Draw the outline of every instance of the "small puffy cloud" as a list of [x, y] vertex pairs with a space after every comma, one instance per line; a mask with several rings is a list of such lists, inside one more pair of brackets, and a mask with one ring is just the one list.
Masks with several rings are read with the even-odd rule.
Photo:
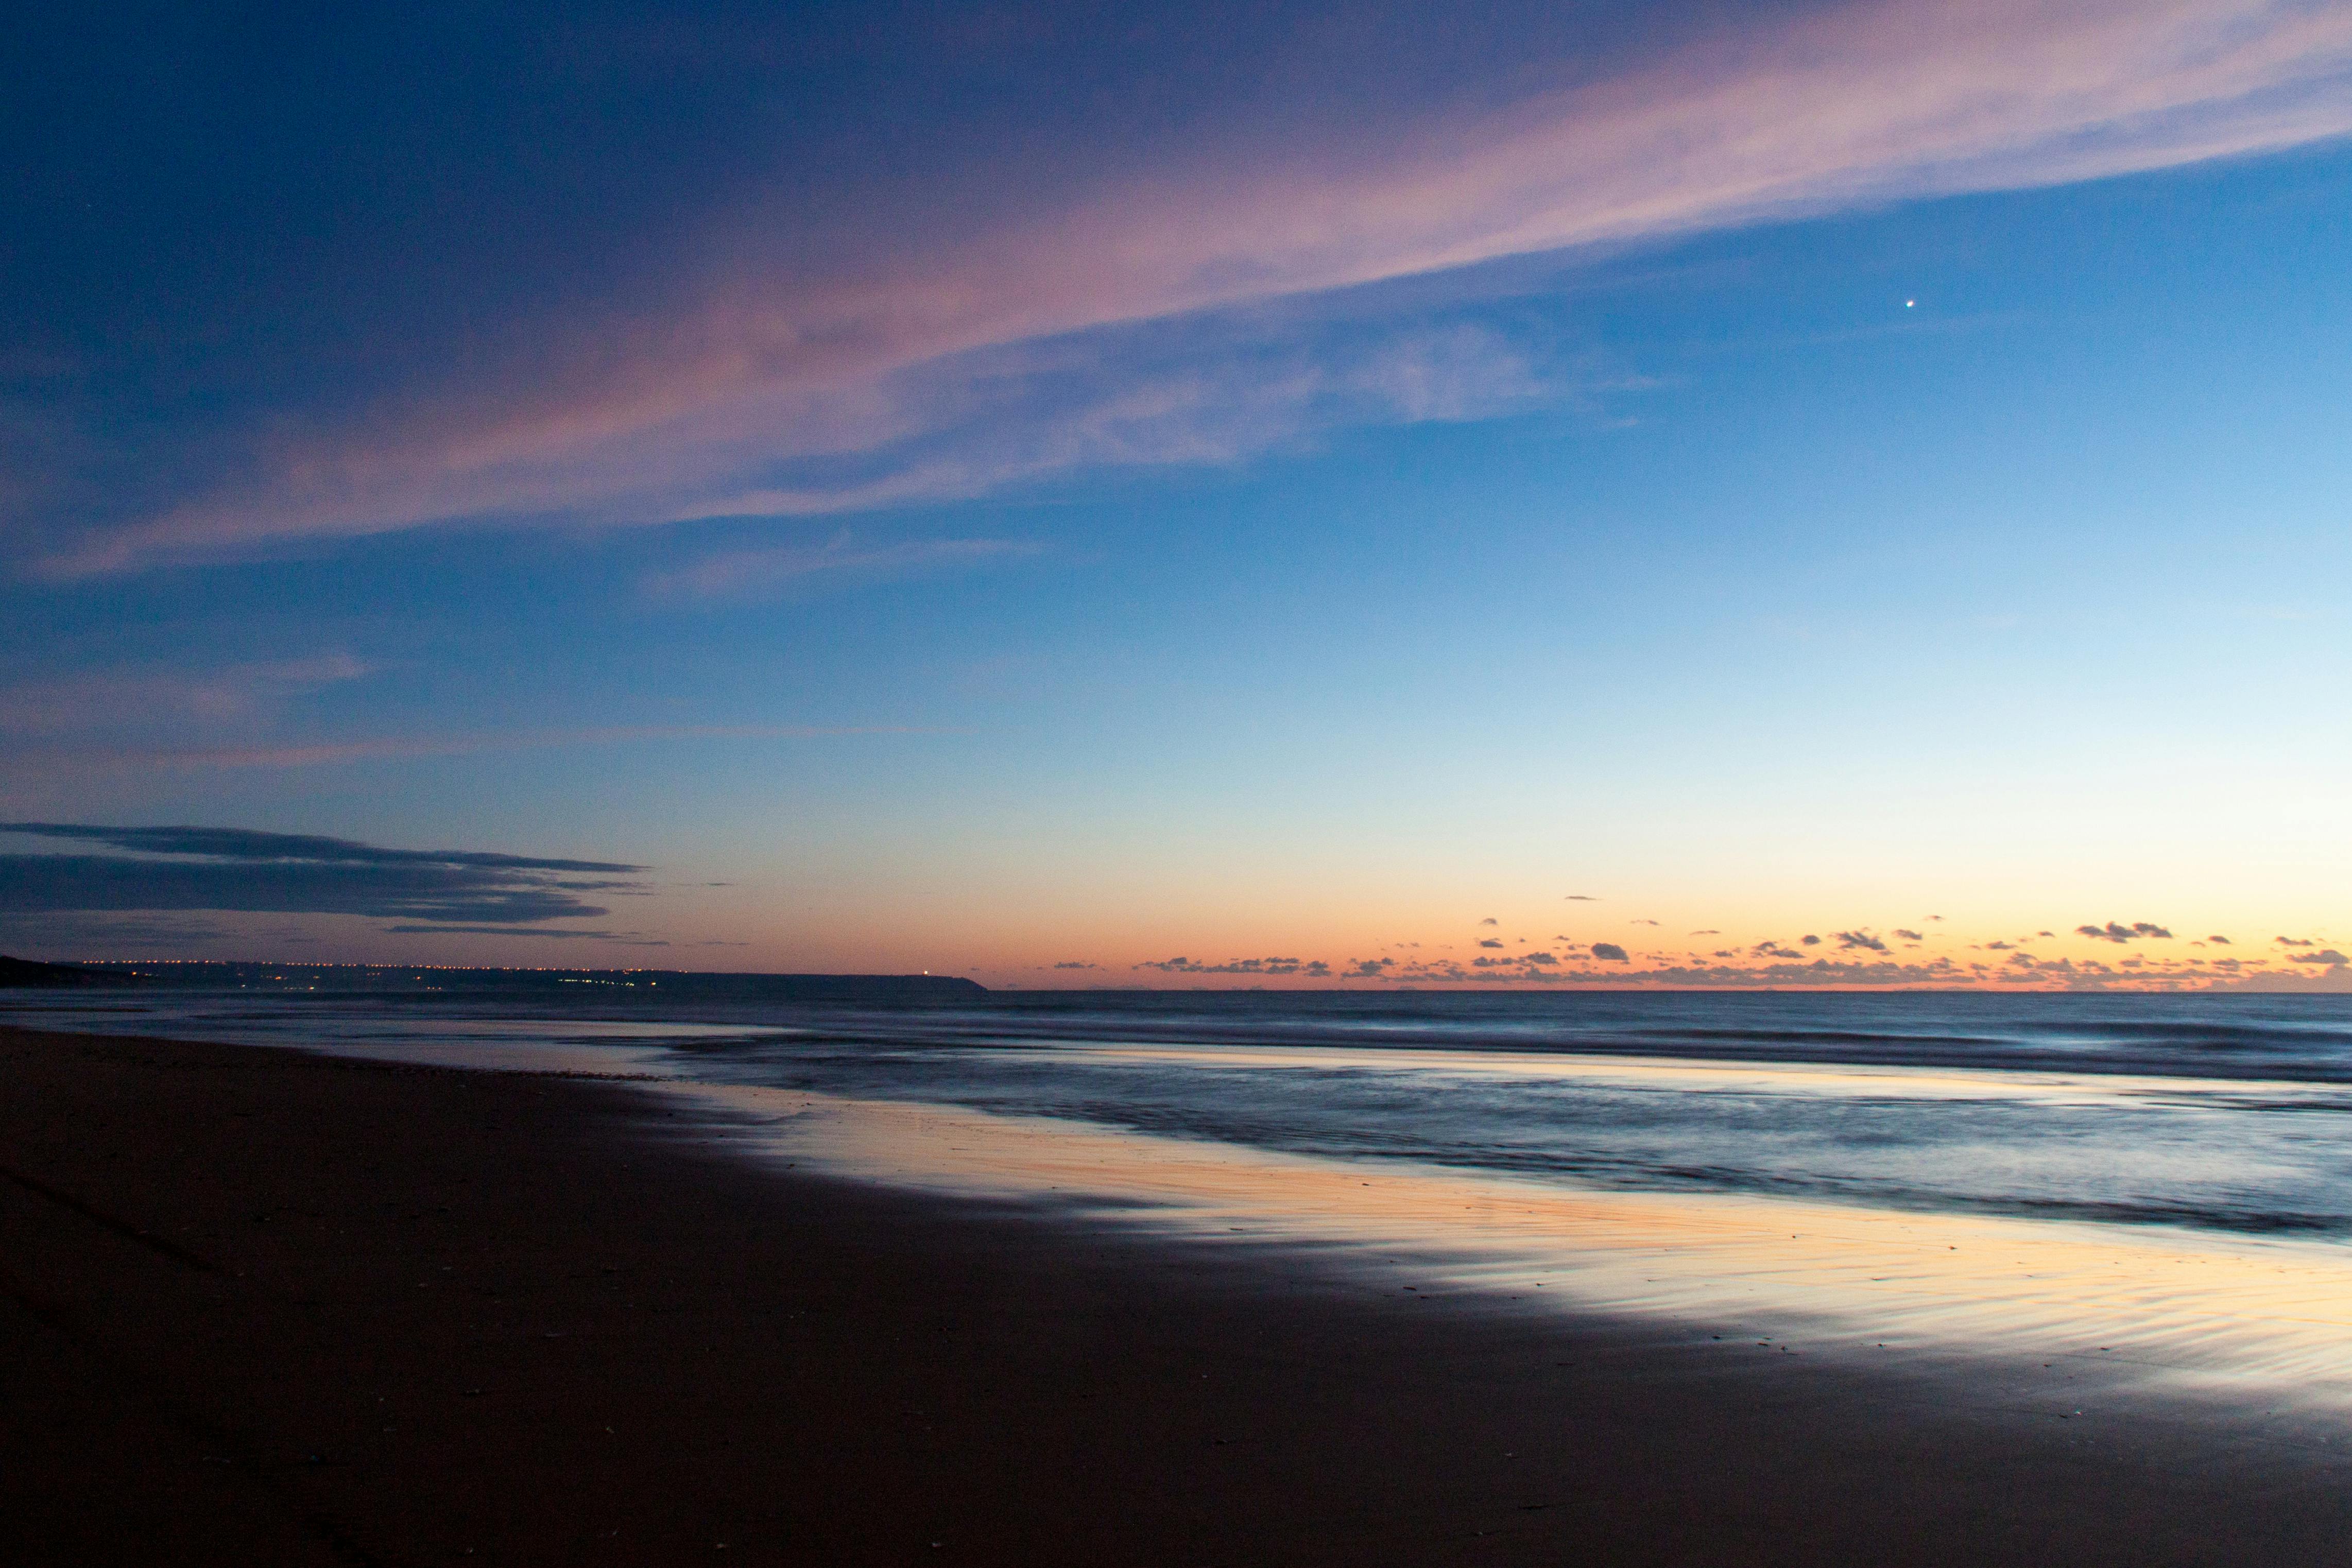
[[1498, 919], [1492, 917], [1486, 917], [1479, 921], [1478, 925], [1483, 927], [1495, 926], [1498, 925]]
[[1984, 945], [1987, 949], [1997, 951], [2007, 951], [2011, 949], [2012, 944], [2000, 939]]
[[1656, 927], [1661, 923], [1654, 919], [1635, 919], [1632, 924]]
[[1095, 968], [1098, 967], [1091, 962], [1073, 961], [1058, 961], [1051, 967], [1056, 970], [1084, 970]]
[[1481, 948], [1493, 949], [1499, 949], [1506, 945], [1497, 938], [1484, 938], [1479, 941], [1478, 945]]
[[2283, 946], [2298, 948], [2314, 946], [2317, 944], [2313, 939], [2294, 938], [2283, 936], [2273, 937], [2276, 944]]
[[1807, 934], [1801, 938], [1801, 946], [1810, 946], [1821, 945], [1822, 938], [1816, 935]]
[[1546, 966], [1556, 965], [1560, 961], [1555, 955], [1548, 951], [1538, 951], [1522, 956], [1521, 961], [1530, 965]]
[[2204, 940], [2211, 944], [2226, 946], [2233, 945], [2229, 937], [2220, 935], [2212, 935]]
[[1792, 959], [1801, 956], [1797, 951], [1783, 946], [1774, 940], [1769, 939], [1754, 946], [1749, 951], [1754, 956], [1780, 959]]
[[2291, 954], [2289, 961], [2300, 964], [2338, 966], [2352, 964], [2352, 959], [2337, 950], [2330, 948], [2320, 951]]
[[1578, 902], [1598, 902], [1601, 901], [1597, 895], [1571, 894], [1565, 896], [1566, 901]]
[[2146, 921], [2137, 922], [2127, 926], [2118, 922], [2112, 921], [2104, 925], [2085, 925], [2076, 927], [2076, 934], [2091, 938], [2126, 945], [2137, 939], [2170, 939], [2173, 934], [2160, 925]]
[[1625, 948], [1613, 943], [1597, 942], [1592, 945], [1591, 955], [1594, 958], [1610, 962], [1625, 963], [1630, 961]]
[[1840, 950], [1862, 949], [1884, 954], [1889, 951], [1886, 945], [1882, 939], [1865, 931], [1850, 930], [1834, 933]]
[[1714, 958], [1727, 960], [1736, 958], [1738, 955], [1733, 950], [1726, 949], [1714, 951], [1711, 955]]
[[1922, 934], [1915, 930], [1905, 928], [1897, 928], [1894, 934], [1897, 938], [1908, 941], [1916, 942], [1925, 940]]
[[1688, 935], [1719, 935], [1721, 931], [1712, 928], [1691, 931]]
[[1393, 966], [1397, 960], [1386, 956], [1381, 958], [1351, 960], [1349, 966], [1340, 970], [1340, 978], [1383, 978], [1387, 969]]

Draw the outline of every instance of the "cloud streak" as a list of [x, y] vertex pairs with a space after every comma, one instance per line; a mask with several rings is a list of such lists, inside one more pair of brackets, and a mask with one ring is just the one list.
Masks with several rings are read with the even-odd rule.
[[[992, 354], [1120, 325], [1253, 306], [1534, 253], [1590, 250], [1892, 200], [2043, 185], [2293, 146], [2352, 131], [2352, 11], [2285, 0], [1876, 0], [1779, 10], [1641, 50], [1554, 49], [1531, 37], [1504, 62], [1517, 91], [1474, 101], [1431, 93], [1337, 96], [1302, 122], [1238, 100], [1187, 133], [1142, 138], [1067, 179], [1034, 152], [996, 160], [984, 190], [941, 168], [865, 194], [857, 222], [799, 218], [785, 188], [719, 218], [663, 290], [532, 334], [463, 379], [390, 388], [359, 413], [248, 438], [241, 478], [102, 521], [47, 549], [47, 570], [71, 574], [243, 552], [289, 539], [352, 537], [455, 519], [657, 521], [721, 512], [814, 513], [973, 493], [1084, 463], [1187, 461], [1235, 448], [1235, 436], [1181, 440], [1199, 421], [1147, 406], [1182, 399], [1181, 378], [1129, 384], [1113, 368], [1095, 398], [982, 450], [927, 452], [921, 438], [962, 419], [1004, 371]], [[1405, 367], [1358, 392], [1404, 418], [1459, 417], [1444, 375]], [[851, 481], [809, 484], [793, 465], [890, 448], [899, 455]], [[1272, 399], [1296, 406], [1330, 394], [1313, 376]], [[1312, 51], [1275, 65], [1312, 76]]]
[[861, 546], [845, 532], [822, 543], [753, 549], [714, 553], [676, 571], [659, 574], [647, 580], [648, 591], [662, 599], [744, 597], [774, 591], [800, 580], [826, 574], [886, 576], [971, 564], [1034, 553], [1038, 547], [1026, 541], [993, 539], [929, 539]]
[[359, 737], [354, 739], [252, 746], [144, 749], [27, 751], [7, 759], [20, 769], [112, 768], [194, 769], [294, 768], [574, 747], [611, 746], [694, 739], [806, 739], [843, 737], [943, 734], [958, 732], [921, 727], [888, 726], [844, 727], [751, 725], [617, 727], [491, 734]]
[[667, 939], [649, 937], [635, 932], [616, 932], [593, 929], [519, 928], [506, 925], [435, 924], [431, 925], [394, 925], [383, 928], [390, 934], [478, 935], [520, 937], [572, 938], [611, 942], [632, 946], [671, 946]]
[[115, 852], [0, 854], [0, 914], [213, 912], [354, 915], [414, 922], [401, 930], [492, 928], [504, 933], [541, 922], [601, 916], [609, 911], [583, 894], [638, 893], [641, 867], [619, 862], [523, 856], [490, 852], [397, 850], [336, 838], [203, 827], [122, 827], [37, 821], [0, 822], [0, 831]]
[[294, 698], [372, 674], [372, 666], [345, 653], [330, 653], [310, 658], [234, 664], [202, 672], [170, 669], [110, 669], [16, 684], [0, 690], [0, 734], [32, 737], [132, 728], [151, 725], [234, 722], [267, 715]]

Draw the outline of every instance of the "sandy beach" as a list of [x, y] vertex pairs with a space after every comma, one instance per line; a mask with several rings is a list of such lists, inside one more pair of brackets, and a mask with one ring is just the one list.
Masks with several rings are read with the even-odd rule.
[[2352, 1454], [2214, 1406], [2116, 1406], [2076, 1416], [1967, 1369], [1914, 1360], [1871, 1369], [1641, 1322], [1461, 1295], [1433, 1301], [1276, 1249], [1187, 1245], [1087, 1225], [1034, 1206], [943, 1199], [759, 1165], [629, 1083], [345, 1061], [273, 1049], [0, 1031], [0, 1308], [10, 1354], [0, 1414], [0, 1548], [26, 1563], [705, 1562], [1086, 1563], [2337, 1563], [2352, 1532]]

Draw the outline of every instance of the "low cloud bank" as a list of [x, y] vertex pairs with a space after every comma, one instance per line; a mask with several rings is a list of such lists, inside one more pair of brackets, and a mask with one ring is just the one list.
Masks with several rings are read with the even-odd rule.
[[[360, 915], [404, 920], [399, 931], [474, 930], [512, 934], [544, 922], [600, 917], [610, 910], [583, 895], [637, 894], [643, 867], [621, 862], [526, 856], [495, 852], [399, 850], [337, 838], [195, 826], [139, 827], [23, 821], [0, 823], [0, 831], [114, 852], [0, 853], [0, 914], [198, 911]], [[606, 935], [545, 930], [535, 935]]]

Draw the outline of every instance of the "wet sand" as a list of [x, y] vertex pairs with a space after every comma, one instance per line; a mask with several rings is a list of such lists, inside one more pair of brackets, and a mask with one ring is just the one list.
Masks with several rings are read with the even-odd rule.
[[1034, 1206], [947, 1199], [757, 1166], [656, 1098], [621, 1083], [341, 1061], [275, 1050], [0, 1032], [0, 1554], [27, 1563], [2339, 1563], [2352, 1534], [2352, 1457], [2332, 1439], [2246, 1409], [2086, 1396], [2084, 1414], [1999, 1370], [1896, 1359], [1874, 1367], [1472, 1294], [1435, 1300], [1285, 1250], [1188, 1244], [1093, 1227]]

